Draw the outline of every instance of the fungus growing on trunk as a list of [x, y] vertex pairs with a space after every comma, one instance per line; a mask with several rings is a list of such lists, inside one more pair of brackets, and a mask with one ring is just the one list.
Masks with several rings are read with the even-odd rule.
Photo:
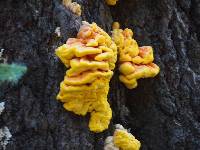
[[65, 65], [68, 69], [65, 76], [64, 81], [60, 85], [60, 91], [57, 97], [60, 101], [64, 103], [64, 108], [69, 111], [71, 111], [78, 115], [86, 115], [89, 111], [91, 114], [89, 125], [90, 130], [96, 132], [101, 132], [108, 128], [108, 126], [112, 117], [112, 111], [108, 102], [107, 101], [107, 96], [109, 89], [109, 82], [113, 74], [113, 70], [117, 59], [117, 48], [115, 44], [109, 35], [94, 23], [90, 24], [84, 21], [77, 35], [77, 38], [69, 38], [65, 44], [56, 49], [56, 54]]
[[74, 2], [71, 1], [73, 0], [63, 0], [63, 5], [70, 10], [75, 14], [79, 16], [81, 16], [81, 7], [78, 3]]
[[118, 0], [106, 0], [106, 3], [109, 5], [116, 5], [116, 4]]
[[136, 138], [135, 140], [135, 138], [132, 134], [127, 131], [129, 130], [124, 129], [124, 127], [122, 125], [118, 124], [114, 126], [116, 127], [116, 128], [114, 132], [114, 135], [112, 136], [107, 137], [105, 141], [104, 150], [139, 150], [141, 146], [140, 140], [139, 142]]
[[113, 28], [112, 37], [116, 44], [118, 48], [119, 58], [119, 70], [121, 74], [119, 77], [120, 81], [124, 83], [127, 88], [132, 89], [137, 87], [137, 80], [141, 78], [147, 78], [156, 76], [159, 72], [159, 68], [156, 64], [152, 63], [154, 59], [153, 54], [153, 49], [151, 46], [147, 46], [139, 47], [137, 43], [132, 37], [133, 37], [133, 33], [131, 29], [126, 28], [125, 30], [120, 29], [119, 27], [119, 23], [116, 22], [113, 24]]

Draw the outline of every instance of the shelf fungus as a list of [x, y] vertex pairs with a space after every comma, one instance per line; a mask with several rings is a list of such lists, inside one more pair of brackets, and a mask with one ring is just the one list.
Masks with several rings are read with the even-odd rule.
[[154, 59], [153, 53], [153, 49], [151, 46], [147, 46], [139, 47], [137, 43], [132, 37], [133, 37], [133, 33], [131, 29], [126, 28], [125, 30], [120, 29], [120, 26], [118, 22], [114, 22], [113, 26], [112, 37], [116, 44], [118, 48], [119, 60], [119, 70], [121, 74], [119, 77], [120, 81], [123, 82], [128, 89], [132, 89], [137, 87], [137, 80], [141, 78], [147, 78], [156, 76], [159, 72], [160, 70], [158, 66], [156, 64], [152, 63]]
[[104, 146], [104, 150], [139, 150], [141, 146], [140, 140], [139, 142], [131, 133], [130, 133], [125, 129], [124, 128], [122, 125], [118, 124], [116, 125], [116, 129], [113, 136], [110, 136], [106, 138]]
[[109, 89], [109, 82], [113, 74], [113, 70], [117, 59], [117, 48], [115, 44], [109, 35], [94, 23], [90, 24], [84, 21], [82, 26], [81, 26], [76, 38], [69, 38], [65, 44], [56, 49], [56, 54], [65, 65], [68, 69], [65, 76], [64, 81], [60, 85], [60, 91], [57, 97], [60, 101], [64, 103], [64, 108], [69, 111], [71, 111], [78, 115], [86, 115], [88, 111], [91, 115], [89, 123], [89, 127], [91, 131], [96, 132], [101, 132], [108, 128], [108, 126], [112, 117], [112, 111], [108, 102], [107, 101], [107, 96]]
[[112, 5], [112, 6], [116, 5], [116, 4], [118, 0], [106, 0], [106, 2], [108, 5]]
[[74, 2], [71, 1], [73, 0], [63, 0], [62, 2], [64, 6], [74, 13], [75, 14], [79, 16], [81, 16], [81, 7], [78, 3]]

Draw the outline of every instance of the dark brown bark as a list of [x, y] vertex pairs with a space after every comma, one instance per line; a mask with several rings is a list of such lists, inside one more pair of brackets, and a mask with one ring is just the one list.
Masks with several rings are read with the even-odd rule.
[[[200, 0], [120, 0], [115, 7], [108, 7], [103, 0], [77, 0], [82, 6], [82, 16], [78, 17], [73, 14], [62, 6], [60, 1], [54, 0], [0, 0], [0, 47], [5, 49], [4, 55], [8, 57], [8, 62], [22, 62], [28, 66], [28, 72], [20, 81], [17, 85], [13, 86], [9, 84], [0, 85], [0, 100], [5, 100], [6, 104], [6, 108], [4, 112], [0, 117], [0, 126], [7, 126], [10, 130], [13, 136], [10, 142], [7, 146], [8, 150], [30, 150], [34, 149], [41, 150], [45, 149], [50, 150], [102, 150], [104, 139], [113, 133], [113, 124], [119, 123], [123, 125], [127, 128], [131, 128], [131, 132], [142, 142], [142, 150], [200, 150], [200, 144], [200, 35]], [[111, 31], [111, 25], [113, 21], [119, 21], [124, 28], [127, 27], [134, 29], [135, 37], [140, 45], [150, 45], [154, 47], [155, 61], [161, 68], [160, 74], [156, 78], [144, 79], [139, 81], [139, 85], [136, 89], [130, 90], [126, 89], [118, 80], [118, 72], [116, 67], [115, 74], [110, 85], [109, 101], [113, 111], [113, 119], [108, 130], [99, 134], [94, 134], [88, 130], [88, 122], [89, 116], [84, 117], [80, 117], [64, 110], [61, 103], [56, 101], [55, 97], [59, 90], [59, 84], [63, 79], [66, 68], [60, 62], [54, 53], [55, 48], [65, 42], [67, 38], [75, 36], [82, 20], [90, 22], [95, 22], [104, 29], [109, 32]], [[57, 38], [54, 32], [57, 27], [61, 27], [62, 38]]]

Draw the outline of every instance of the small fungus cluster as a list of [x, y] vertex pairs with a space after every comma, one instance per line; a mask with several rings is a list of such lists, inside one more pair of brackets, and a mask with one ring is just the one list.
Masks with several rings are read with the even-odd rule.
[[140, 141], [139, 141], [130, 133], [125, 129], [124, 128], [122, 125], [118, 124], [116, 125], [116, 129], [113, 136], [111, 136], [107, 137], [105, 141], [104, 150], [139, 150], [141, 146], [141, 145]]
[[113, 70], [117, 59], [117, 48], [115, 44], [109, 35], [94, 23], [90, 24], [84, 21], [77, 35], [77, 38], [69, 38], [65, 44], [56, 49], [56, 55], [58, 56], [68, 69], [65, 76], [64, 81], [60, 85], [60, 91], [57, 97], [60, 101], [64, 103], [64, 108], [69, 111], [71, 111], [78, 115], [86, 115], [88, 111], [92, 114], [89, 122], [89, 127], [91, 131], [97, 132], [101, 132], [108, 128], [108, 126], [112, 117], [112, 111], [108, 102], [107, 101], [107, 96], [109, 89], [109, 82], [113, 74]]
[[119, 23], [115, 22], [113, 25], [113, 28], [112, 37], [118, 48], [119, 60], [119, 70], [121, 74], [119, 77], [120, 81], [123, 82], [128, 89], [132, 89], [137, 87], [137, 80], [141, 78], [147, 78], [156, 76], [159, 72], [159, 68], [156, 64], [152, 63], [154, 59], [153, 54], [153, 50], [151, 46], [147, 46], [139, 47], [137, 43], [132, 37], [133, 37], [133, 33], [131, 29], [126, 28], [125, 30], [120, 29], [119, 27], [120, 27]]
[[63, 0], [63, 5], [70, 10], [75, 14], [79, 16], [81, 16], [81, 7], [78, 3], [74, 2], [71, 1], [73, 0]]
[[106, 0], [106, 2], [108, 5], [112, 5], [112, 6], [116, 5], [116, 4], [118, 0]]

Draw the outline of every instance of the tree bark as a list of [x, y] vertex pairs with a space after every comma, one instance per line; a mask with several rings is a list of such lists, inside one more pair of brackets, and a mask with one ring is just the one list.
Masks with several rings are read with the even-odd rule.
[[[141, 150], [200, 150], [200, 144], [200, 36], [200, 0], [119, 0], [116, 6], [112, 7], [107, 6], [104, 0], [76, 0], [82, 7], [82, 16], [78, 17], [65, 8], [59, 0], [6, 0], [0, 2], [0, 47], [5, 49], [4, 56], [8, 58], [8, 62], [24, 63], [28, 67], [28, 71], [17, 85], [6, 84], [0, 85], [0, 101], [4, 100], [6, 104], [4, 112], [0, 117], [0, 127], [7, 126], [12, 134], [12, 138], [7, 146], [7, 150], [75, 150], [103, 150], [104, 141], [107, 136], [113, 134], [113, 125], [119, 123], [123, 125], [127, 128], [131, 128], [131, 131], [142, 144]], [[144, 79], [140, 80], [137, 88], [129, 91], [118, 79], [119, 74], [116, 66], [115, 73], [110, 84], [110, 91], [108, 97], [113, 113], [113, 117], [109, 129], [102, 133], [96, 134], [89, 131], [88, 126], [89, 114], [85, 117], [78, 116], [70, 112], [64, 110], [61, 103], [57, 101], [55, 97], [59, 90], [59, 84], [63, 79], [66, 69], [54, 54], [55, 49], [66, 41], [68, 37], [73, 37], [76, 35], [81, 23], [81, 19], [90, 22], [95, 22], [110, 34], [111, 28], [112, 21], [119, 21], [123, 28], [127, 27], [134, 30], [134, 36], [140, 46], [145, 45], [150, 45], [154, 47], [155, 62], [160, 66], [161, 70], [159, 74], [156, 78]], [[61, 27], [61, 38], [58, 38], [54, 32], [57, 27]]]

